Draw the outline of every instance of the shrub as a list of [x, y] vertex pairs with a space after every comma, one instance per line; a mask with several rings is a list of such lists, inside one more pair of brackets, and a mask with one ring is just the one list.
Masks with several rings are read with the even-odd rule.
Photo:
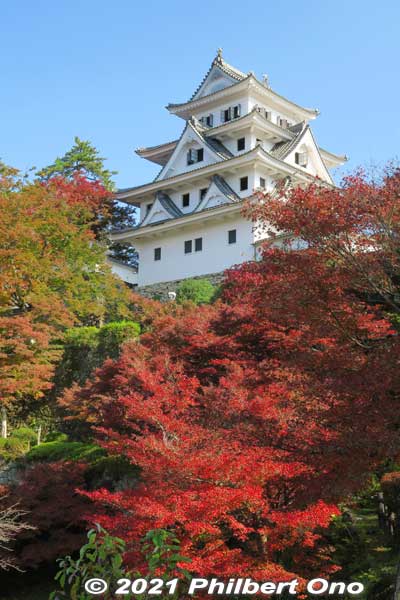
[[95, 369], [101, 366], [106, 358], [117, 358], [122, 344], [126, 341], [137, 337], [140, 332], [140, 326], [137, 322], [123, 320], [109, 323], [100, 328], [94, 327], [78, 327], [70, 329], [66, 332], [64, 340], [64, 350], [62, 360], [56, 371], [55, 384], [55, 396], [59, 394], [63, 388], [68, 388], [75, 382], [82, 384], [87, 380]]
[[118, 356], [121, 345], [126, 341], [136, 338], [140, 333], [140, 326], [138, 323], [124, 320], [125, 321], [114, 322], [108, 323], [98, 330], [98, 350], [99, 356], [106, 358], [107, 357], [115, 358]]
[[11, 437], [6, 439], [3, 448], [1, 452], [2, 457], [6, 460], [13, 460], [25, 454], [29, 449], [29, 443], [27, 440]]
[[211, 303], [214, 298], [217, 289], [206, 279], [186, 279], [179, 284], [177, 288], [177, 302], [182, 303], [189, 300], [197, 305]]
[[[24, 532], [17, 538], [13, 547], [16, 565], [23, 568], [33, 569], [46, 562], [52, 562], [61, 554], [73, 552], [80, 547], [84, 539], [84, 516], [88, 516], [91, 508], [88, 500], [75, 490], [84, 488], [84, 475], [85, 465], [75, 462], [62, 462], [49, 464], [38, 464], [27, 470], [22, 480], [17, 485], [10, 487], [7, 497], [2, 500], [8, 506], [12, 506], [18, 503], [18, 509], [27, 512], [25, 520], [36, 529]], [[0, 558], [3, 552], [0, 548]]]
[[[123, 567], [123, 555], [125, 551], [125, 541], [111, 535], [97, 524], [95, 529], [90, 530], [87, 535], [88, 542], [81, 547], [78, 560], [73, 560], [70, 555], [58, 560], [60, 569], [55, 578], [61, 589], [50, 594], [50, 600], [59, 600], [63, 598], [78, 598], [84, 600], [92, 598], [91, 594], [82, 592], [84, 582], [92, 578], [100, 578], [115, 582], [127, 575]], [[111, 600], [113, 595], [110, 591], [102, 597], [106, 600]]]
[[37, 441], [37, 431], [36, 433], [33, 429], [26, 427], [20, 427], [12, 432], [11, 438], [16, 438], [25, 441], [29, 442], [30, 445], [36, 445]]
[[115, 490], [120, 489], [128, 480], [130, 484], [134, 481], [138, 481], [140, 470], [137, 466], [132, 464], [124, 456], [103, 456], [89, 465], [85, 473], [85, 479], [90, 489], [104, 487], [110, 490]]
[[93, 444], [86, 444], [79, 442], [56, 441], [44, 443], [31, 449], [26, 456], [26, 460], [32, 462], [80, 461], [91, 462], [104, 456], [106, 452], [98, 446]]
[[52, 441], [64, 442], [68, 440], [68, 435], [60, 432], [55, 431], [47, 434], [45, 438], [44, 442], [54, 442]]

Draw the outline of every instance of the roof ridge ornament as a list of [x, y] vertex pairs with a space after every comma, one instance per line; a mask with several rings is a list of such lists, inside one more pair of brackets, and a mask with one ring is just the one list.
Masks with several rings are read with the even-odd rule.
[[270, 87], [269, 77], [268, 74], [264, 74], [263, 73], [262, 78], [263, 85], [269, 89], [270, 89], [271, 85]]
[[222, 63], [223, 59], [222, 54], [223, 50], [221, 47], [217, 49], [217, 55], [215, 59], [217, 63]]

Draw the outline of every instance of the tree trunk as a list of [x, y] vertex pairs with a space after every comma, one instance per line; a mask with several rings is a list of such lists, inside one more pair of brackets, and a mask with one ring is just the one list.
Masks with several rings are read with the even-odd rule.
[[37, 433], [37, 445], [40, 445], [41, 443], [42, 427], [43, 426], [39, 425]]
[[3, 438], [7, 438], [7, 412], [5, 408], [3, 407], [1, 411], [1, 437]]

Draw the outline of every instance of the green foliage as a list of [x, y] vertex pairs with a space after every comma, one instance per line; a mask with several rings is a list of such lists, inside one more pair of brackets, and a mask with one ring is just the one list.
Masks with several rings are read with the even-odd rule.
[[[55, 162], [36, 173], [39, 178], [46, 181], [54, 177], [60, 176], [70, 179], [77, 173], [82, 173], [89, 181], [99, 182], [110, 192], [115, 192], [115, 185], [111, 178], [118, 172], [111, 171], [104, 166], [105, 158], [101, 157], [97, 149], [88, 141], [75, 137], [73, 147], [61, 157], [56, 158]], [[105, 229], [109, 228], [120, 229], [133, 226], [135, 222], [135, 209], [128, 205], [113, 200], [110, 193], [110, 215], [106, 218], [102, 217], [100, 229]], [[127, 264], [133, 265], [137, 264], [137, 255], [133, 247], [120, 244], [113, 244], [111, 248], [112, 255], [116, 258]]]
[[[84, 591], [84, 582], [92, 578], [101, 578], [108, 582], [114, 583], [125, 575], [123, 568], [123, 554], [125, 550], [125, 541], [112, 536], [97, 524], [94, 529], [88, 532], [88, 541], [80, 550], [79, 557], [76, 561], [69, 556], [58, 560], [60, 569], [55, 578], [61, 589], [50, 594], [49, 600], [61, 600], [61, 598], [67, 598], [71, 600], [90, 600], [93, 596]], [[101, 597], [105, 600], [111, 600], [114, 596], [111, 589]]]
[[14, 438], [22, 440], [27, 442], [32, 446], [37, 444], [37, 432], [36, 432], [32, 429], [28, 427], [18, 427], [20, 428], [14, 430], [11, 437]]
[[86, 444], [79, 442], [57, 441], [43, 443], [31, 449], [26, 455], [25, 459], [29, 462], [46, 461], [46, 462], [69, 461], [79, 461], [92, 462], [106, 455], [103, 449], [93, 444]]
[[138, 323], [124, 320], [116, 322], [112, 322], [105, 325], [98, 330], [98, 351], [100, 356], [105, 357], [117, 358], [121, 346], [125, 341], [139, 337], [140, 332], [140, 326]]
[[14, 460], [19, 457], [25, 454], [29, 449], [29, 441], [22, 439], [10, 437], [6, 439], [0, 448], [0, 455], [2, 459], [7, 461]]
[[[66, 598], [73, 600], [88, 600], [93, 597], [84, 591], [84, 582], [95, 577], [103, 579], [113, 587], [118, 579], [125, 577], [144, 577], [138, 573], [131, 574], [123, 568], [123, 555], [126, 550], [125, 542], [119, 538], [112, 536], [100, 526], [96, 525], [88, 534], [88, 542], [81, 548], [78, 559], [74, 560], [69, 556], [58, 560], [60, 569], [55, 578], [61, 590], [50, 593], [49, 600], [59, 600]], [[180, 554], [180, 542], [172, 532], [161, 529], [149, 531], [143, 539], [142, 550], [148, 566], [147, 580], [153, 576], [161, 577], [166, 581], [178, 576], [182, 579], [190, 579], [191, 575], [188, 571], [178, 566], [178, 563], [190, 562], [190, 560]], [[164, 592], [159, 598], [169, 598], [173, 600], [179, 598], [179, 589], [173, 594]], [[111, 588], [101, 597], [105, 600], [111, 600], [114, 596]], [[148, 594], [135, 594], [136, 600], [148, 598]], [[133, 598], [132, 594], [124, 597]]]
[[0, 438], [0, 459], [7, 461], [11, 461], [23, 456], [29, 451], [31, 447], [37, 443], [37, 434], [33, 429], [26, 427], [21, 427], [14, 430], [8, 438]]
[[121, 321], [108, 323], [102, 327], [81, 327], [69, 329], [65, 335], [64, 350], [62, 359], [56, 371], [55, 382], [55, 393], [59, 394], [63, 388], [69, 387], [75, 382], [83, 385], [96, 368], [100, 367], [106, 358], [116, 358], [119, 354], [121, 345], [126, 341], [136, 338], [140, 332], [140, 325], [135, 322], [123, 320]]
[[190, 301], [197, 305], [203, 304], [207, 304], [212, 302], [216, 293], [216, 288], [206, 279], [186, 279], [179, 284], [177, 288], [177, 302], [182, 303], [186, 301]]
[[341, 516], [334, 518], [329, 529], [327, 537], [329, 542], [335, 549], [333, 560], [341, 569], [335, 579], [345, 581], [361, 581], [365, 587], [363, 598], [367, 600], [385, 600], [393, 597], [394, 584], [398, 559], [398, 551], [394, 546], [394, 540], [380, 529], [378, 522], [376, 500], [375, 494], [370, 492], [376, 489], [376, 483], [374, 480], [369, 487], [354, 502], [350, 508], [345, 508]]
[[90, 464], [85, 472], [85, 478], [89, 487], [93, 489], [104, 487], [111, 490], [117, 488], [121, 481], [128, 479], [131, 481], [139, 478], [140, 470], [136, 465], [132, 465], [124, 456], [102, 456]]
[[65, 442], [69, 439], [67, 434], [55, 431], [52, 431], [45, 436], [44, 442], [54, 442], [56, 441], [61, 442]]
[[72, 148], [61, 157], [57, 157], [54, 163], [40, 170], [37, 174], [41, 179], [47, 180], [56, 176], [62, 176], [68, 178], [78, 172], [83, 173], [89, 180], [101, 182], [107, 190], [112, 191], [116, 188], [111, 178], [118, 172], [109, 170], [104, 167], [105, 159], [99, 156], [99, 152], [89, 141], [83, 140], [76, 136]]
[[[189, 563], [192, 561], [180, 554], [180, 542], [173, 532], [163, 529], [156, 529], [148, 532], [143, 541], [142, 550], [145, 556], [149, 571], [148, 575], [153, 575], [162, 573], [161, 577], [166, 581], [170, 580], [175, 577], [178, 577], [182, 580], [190, 580], [191, 574], [185, 569], [179, 566], [178, 563]], [[180, 597], [180, 590], [177, 589], [174, 594], [165, 593], [162, 597], [175, 599]]]

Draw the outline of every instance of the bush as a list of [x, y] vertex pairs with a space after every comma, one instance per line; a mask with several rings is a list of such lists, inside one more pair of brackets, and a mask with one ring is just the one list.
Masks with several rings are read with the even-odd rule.
[[140, 326], [137, 322], [125, 321], [113, 322], [109, 323], [100, 328], [98, 332], [98, 351], [100, 356], [115, 358], [118, 356], [121, 345], [126, 341], [133, 339], [139, 336], [140, 332]]
[[179, 284], [177, 288], [177, 302], [182, 303], [186, 301], [190, 301], [197, 305], [211, 303], [215, 296], [217, 289], [206, 279], [186, 279]]
[[[7, 497], [1, 499], [0, 508], [3, 502], [10, 506], [17, 503], [20, 510], [27, 512], [26, 519], [35, 529], [24, 532], [16, 539], [13, 547], [16, 565], [23, 569], [35, 569], [41, 564], [54, 562], [61, 553], [70, 553], [76, 550], [81, 546], [85, 535], [83, 517], [89, 515], [91, 508], [90, 502], [75, 490], [84, 488], [84, 475], [85, 465], [75, 462], [61, 462], [49, 464], [37, 464], [26, 470], [22, 480], [11, 486]], [[31, 597], [24, 594], [24, 598]], [[0, 547], [0, 556], [3, 551]]]
[[129, 481], [130, 485], [134, 481], [138, 481], [140, 474], [140, 469], [136, 465], [132, 465], [124, 456], [103, 456], [90, 465], [85, 472], [85, 479], [90, 490], [103, 487], [113, 491], [118, 489]]
[[41, 444], [31, 449], [26, 456], [26, 460], [32, 462], [36, 462], [79, 461], [92, 462], [106, 455], [103, 449], [93, 444], [85, 444], [80, 442], [54, 441]]
[[140, 326], [137, 322], [123, 320], [118, 322], [111, 322], [100, 328], [94, 327], [78, 327], [70, 329], [66, 332], [64, 340], [64, 350], [62, 359], [56, 371], [54, 392], [56, 396], [60, 395], [64, 388], [69, 388], [73, 383], [84, 384], [96, 368], [100, 367], [107, 358], [117, 358], [122, 344], [126, 341], [137, 337], [140, 332]]
[[36, 445], [37, 443], [37, 431], [36, 433], [33, 429], [26, 427], [20, 427], [12, 432], [11, 438], [16, 438], [25, 441], [29, 442], [30, 445]]
[[56, 432], [51, 432], [46, 435], [44, 442], [51, 442], [56, 441], [61, 442], [65, 442], [69, 439], [67, 434], [55, 431]]
[[16, 438], [10, 437], [5, 440], [4, 446], [1, 452], [2, 457], [6, 460], [13, 460], [25, 454], [29, 449], [29, 442], [23, 439]]

